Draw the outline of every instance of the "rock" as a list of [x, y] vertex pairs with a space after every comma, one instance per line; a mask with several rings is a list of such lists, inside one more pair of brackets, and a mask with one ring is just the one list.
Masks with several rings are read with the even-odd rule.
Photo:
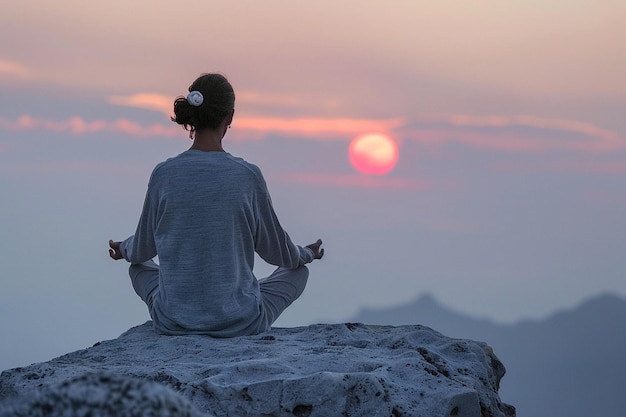
[[0, 417], [34, 417], [57, 416], [88, 417], [130, 416], [171, 417], [211, 417], [196, 409], [190, 401], [165, 385], [139, 378], [122, 375], [115, 375], [99, 372], [89, 373], [31, 393], [6, 404], [5, 410], [0, 411]]
[[[5, 371], [0, 376], [0, 409], [13, 409], [18, 402], [24, 415], [37, 415], [24, 410], [33, 410], [37, 403], [71, 394], [74, 399], [68, 407], [92, 407], [95, 411], [85, 414], [96, 417], [113, 415], [102, 409], [102, 404], [120, 404], [116, 415], [141, 416], [189, 415], [240, 416], [353, 416], [496, 417], [515, 416], [515, 408], [501, 402], [498, 392], [505, 368], [485, 343], [449, 338], [425, 326], [369, 326], [361, 324], [316, 325], [294, 328], [276, 328], [260, 335], [227, 339], [219, 339], [202, 336], [159, 336], [152, 331], [151, 322], [128, 330], [117, 339], [97, 343], [93, 347], [68, 354], [47, 362]], [[158, 414], [136, 404], [163, 404], [160, 409], [177, 410]], [[133, 407], [148, 410], [141, 413], [121, 412]], [[51, 416], [68, 415], [56, 410]], [[129, 398], [137, 398], [135, 406]]]

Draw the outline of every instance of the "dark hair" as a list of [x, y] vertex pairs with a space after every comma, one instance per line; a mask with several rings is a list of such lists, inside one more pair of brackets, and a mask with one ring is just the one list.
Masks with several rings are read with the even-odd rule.
[[174, 116], [170, 119], [192, 133], [204, 129], [216, 129], [224, 119], [233, 111], [234, 107], [235, 96], [233, 88], [226, 78], [220, 74], [214, 73], [212, 74], [203, 74], [195, 80], [189, 88], [189, 92], [198, 91], [202, 94], [203, 98], [202, 104], [198, 106], [194, 106], [190, 104], [185, 96], [178, 96], [174, 102]]

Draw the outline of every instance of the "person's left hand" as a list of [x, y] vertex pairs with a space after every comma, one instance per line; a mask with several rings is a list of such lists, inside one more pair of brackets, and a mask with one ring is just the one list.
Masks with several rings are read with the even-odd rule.
[[109, 244], [110, 248], [109, 250], [109, 254], [112, 259], [117, 260], [123, 259], [123, 257], [120, 250], [120, 246], [121, 242], [115, 242], [111, 240], [109, 240]]
[[324, 250], [325, 249], [321, 248], [322, 243], [322, 239], [318, 239], [315, 243], [307, 245], [306, 247], [312, 250], [314, 254], [314, 259], [320, 259], [322, 258], [324, 254]]

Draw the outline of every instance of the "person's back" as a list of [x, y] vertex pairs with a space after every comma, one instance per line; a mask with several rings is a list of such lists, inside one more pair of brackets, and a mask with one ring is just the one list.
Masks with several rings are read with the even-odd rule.
[[[265, 331], [284, 309], [300, 295], [306, 283], [308, 272], [304, 264], [322, 257], [321, 240], [304, 248], [293, 244], [276, 217], [262, 174], [257, 167], [227, 153], [222, 148], [221, 141], [232, 120], [234, 99], [230, 85], [220, 75], [208, 74], [195, 81], [186, 100], [180, 97], [175, 103], [176, 122], [186, 127], [190, 126], [194, 144], [191, 149], [158, 165], [151, 176], [141, 217], [135, 234], [122, 242], [110, 242], [112, 259], [125, 259], [131, 262], [130, 273], [135, 291], [147, 303], [156, 331], [166, 334], [199, 333], [226, 337]], [[226, 103], [222, 107], [227, 109], [230, 100], [231, 111], [217, 114], [207, 102], [208, 110], [202, 110], [204, 94], [192, 88], [199, 88], [208, 82], [225, 90]], [[257, 281], [253, 273], [255, 251], [268, 263], [280, 267], [270, 277]], [[160, 266], [150, 260], [158, 255]]]
[[261, 181], [246, 163], [222, 152], [206, 152], [190, 150], [160, 165], [153, 173], [149, 197], [154, 199], [157, 211], [154, 235], [160, 263], [160, 291], [154, 302], [155, 317], [162, 323], [155, 323], [161, 332], [194, 331], [208, 332], [241, 331], [258, 315], [259, 288], [252, 271], [254, 260], [254, 239], [257, 207], [255, 200], [262, 191]]

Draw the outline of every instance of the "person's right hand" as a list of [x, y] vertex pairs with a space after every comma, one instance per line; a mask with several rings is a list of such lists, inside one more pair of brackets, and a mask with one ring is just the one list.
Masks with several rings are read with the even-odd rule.
[[321, 248], [322, 242], [322, 241], [323, 240], [319, 239], [314, 243], [306, 246], [308, 248], [312, 250], [314, 254], [314, 259], [320, 259], [322, 258], [324, 254], [324, 250], [325, 249]]
[[109, 240], [109, 248], [110, 246], [109, 253], [110, 257], [115, 260], [119, 260], [123, 258], [123, 257], [120, 250], [120, 246], [121, 242], [115, 242], [111, 240]]

